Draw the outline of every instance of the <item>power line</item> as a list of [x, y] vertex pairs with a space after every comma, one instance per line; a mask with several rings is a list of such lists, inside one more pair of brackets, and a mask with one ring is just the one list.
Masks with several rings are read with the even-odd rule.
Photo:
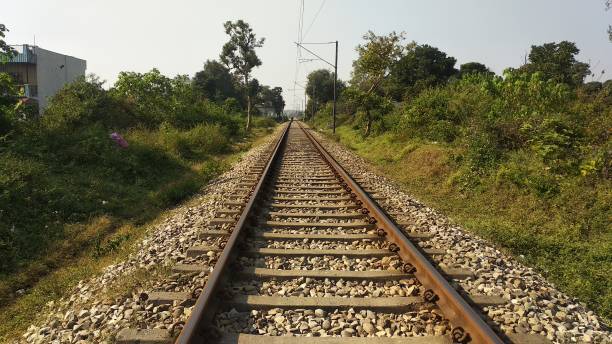
[[[298, 0], [298, 27], [297, 36], [298, 42], [302, 42], [303, 38], [304, 20], [305, 0]], [[298, 45], [296, 48], [296, 58], [294, 80], [294, 85], [297, 81], [300, 70], [300, 63], [299, 61], [302, 56], [301, 48]], [[297, 96], [295, 88], [293, 91], [294, 107], [297, 108], [297, 101], [296, 103]]]
[[322, 9], [325, 4], [326, 0], [323, 0], [320, 6], [312, 20], [306, 31], [302, 37], [302, 40], [308, 34], [313, 25]]

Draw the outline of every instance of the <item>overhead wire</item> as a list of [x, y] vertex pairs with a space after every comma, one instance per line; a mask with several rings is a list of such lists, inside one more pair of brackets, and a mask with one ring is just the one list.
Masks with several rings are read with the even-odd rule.
[[[305, 4], [304, 0], [298, 0], [298, 22], [297, 39], [298, 43], [302, 41], [303, 33], [304, 14]], [[302, 56], [301, 53], [301, 49], [298, 45], [296, 48], [296, 60], [295, 64], [294, 85], [297, 81], [300, 70], [300, 65], [299, 60]], [[298, 108], [296, 91], [294, 86], [293, 90], [294, 108]]]
[[[323, 0], [311, 22], [306, 31], [302, 37], [302, 41], [304, 37], [305, 38], [309, 32], [316, 20], [318, 16], [323, 8], [325, 4], [326, 0]], [[303, 42], [301, 41], [300, 41], [301, 44]]]

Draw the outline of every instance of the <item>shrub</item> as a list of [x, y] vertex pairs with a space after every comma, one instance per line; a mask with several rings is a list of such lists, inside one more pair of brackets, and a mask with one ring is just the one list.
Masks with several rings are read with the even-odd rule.
[[[31, 262], [47, 248], [60, 241], [70, 239], [69, 224], [87, 222], [97, 216], [107, 216], [118, 221], [140, 221], [151, 218], [162, 208], [176, 203], [197, 191], [202, 184], [221, 171], [216, 155], [229, 153], [232, 140], [243, 134], [244, 118], [240, 113], [227, 114], [221, 106], [194, 96], [191, 81], [181, 76], [171, 79], [154, 70], [147, 73], [122, 73], [114, 88], [107, 92], [95, 76], [83, 77], [67, 85], [51, 99], [43, 117], [20, 121], [10, 118], [10, 133], [0, 137], [0, 276], [15, 270], [21, 264]], [[123, 135], [129, 144], [128, 148], [121, 148], [108, 136], [115, 131]], [[261, 119], [261, 125], [274, 126], [274, 121]], [[105, 252], [101, 245], [97, 251]]]

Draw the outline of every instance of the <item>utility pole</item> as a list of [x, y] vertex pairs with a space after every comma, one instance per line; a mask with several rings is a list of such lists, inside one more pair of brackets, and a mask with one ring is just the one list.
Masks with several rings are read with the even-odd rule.
[[334, 70], [333, 97], [333, 112], [332, 110], [333, 118], [333, 134], [335, 134], [336, 126], [336, 103], [337, 85], [336, 87], [337, 81], [337, 74], [338, 52], [338, 41], [335, 41], [335, 61], [334, 66], [335, 72]]
[[[302, 48], [317, 58], [317, 59], [326, 63], [334, 68], [333, 97], [333, 104], [332, 117], [333, 115], [332, 128], [333, 132], [335, 135], [336, 123], [336, 111], [337, 89], [337, 72], [338, 50], [338, 40], [333, 42], [316, 43], [294, 42], [297, 46]], [[333, 64], [326, 60], [304, 46], [304, 44], [335, 44], [335, 63]], [[313, 61], [310, 59], [304, 59], [304, 61]]]
[[304, 119], [306, 120], [306, 114], [307, 106], [306, 108], [307, 100], [307, 95], [305, 90], [304, 92], [304, 108], [303, 106], [304, 112]]
[[315, 86], [313, 81], [312, 90], [312, 95], [311, 99], [312, 103], [312, 119], [314, 123], [315, 115]]

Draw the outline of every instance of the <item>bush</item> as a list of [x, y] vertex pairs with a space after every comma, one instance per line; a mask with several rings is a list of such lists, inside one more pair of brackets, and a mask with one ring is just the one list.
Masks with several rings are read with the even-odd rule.
[[[147, 73], [122, 73], [114, 87], [107, 92], [96, 77], [81, 78], [66, 86], [51, 99], [43, 117], [19, 121], [11, 120], [10, 135], [0, 137], [0, 275], [16, 271], [17, 267], [45, 254], [45, 249], [70, 238], [69, 224], [86, 222], [97, 216], [106, 216], [116, 221], [143, 221], [194, 193], [206, 182], [221, 171], [217, 156], [231, 152], [233, 141], [244, 134], [244, 116], [238, 113], [227, 114], [221, 106], [194, 96], [191, 82], [184, 77], [168, 78], [154, 70]], [[119, 132], [130, 145], [122, 149], [109, 137], [112, 132]], [[273, 120], [261, 118], [253, 124], [269, 127], [276, 124]]]

